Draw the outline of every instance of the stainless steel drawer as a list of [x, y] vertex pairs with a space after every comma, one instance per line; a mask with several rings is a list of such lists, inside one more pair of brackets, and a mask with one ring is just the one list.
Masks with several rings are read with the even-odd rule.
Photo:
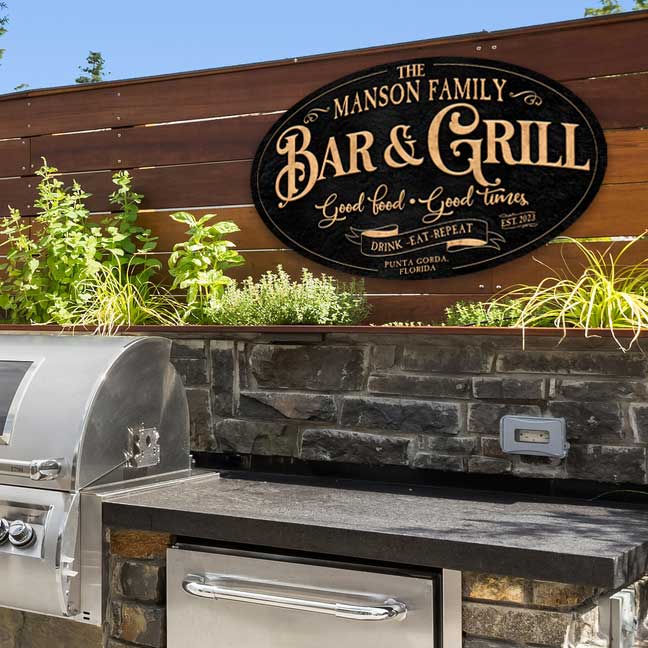
[[[440, 636], [441, 598], [457, 607], [456, 614], [460, 614], [460, 592], [456, 586], [454, 602], [447, 592], [442, 598], [441, 573], [418, 577], [353, 568], [325, 565], [292, 558], [245, 555], [198, 550], [170, 549], [168, 553], [168, 648], [202, 647], [209, 648], [388, 648], [442, 648], [435, 638]], [[443, 648], [460, 646], [460, 615], [453, 623], [454, 641], [458, 637], [459, 643], [449, 643], [447, 631]], [[455, 571], [447, 575], [457, 583]]]

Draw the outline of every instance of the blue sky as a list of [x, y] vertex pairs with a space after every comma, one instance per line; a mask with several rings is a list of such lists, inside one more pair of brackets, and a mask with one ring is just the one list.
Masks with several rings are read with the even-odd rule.
[[[321, 53], [405, 41], [581, 18], [586, 6], [599, 6], [597, 0], [251, 0], [27, 0], [7, 0], [10, 18], [9, 31], [0, 41], [6, 52], [0, 68], [0, 93], [10, 92], [21, 82], [35, 88], [73, 83], [89, 50], [100, 50], [107, 61], [108, 79], [127, 78]], [[633, 1], [624, 0], [623, 7], [630, 9]]]

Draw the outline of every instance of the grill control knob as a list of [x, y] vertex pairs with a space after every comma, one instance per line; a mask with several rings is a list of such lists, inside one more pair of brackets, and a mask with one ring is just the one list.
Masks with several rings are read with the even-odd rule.
[[10, 524], [8, 533], [10, 542], [15, 546], [20, 547], [27, 547], [35, 538], [35, 534], [33, 528], [27, 523], [21, 520], [17, 520]]
[[0, 518], [0, 544], [3, 544], [7, 540], [9, 528], [9, 523], [5, 518]]

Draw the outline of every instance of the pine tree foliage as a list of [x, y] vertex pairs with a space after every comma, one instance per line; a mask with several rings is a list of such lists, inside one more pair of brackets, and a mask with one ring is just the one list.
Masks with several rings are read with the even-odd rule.
[[79, 66], [84, 75], [80, 75], [75, 81], [79, 84], [97, 83], [104, 80], [104, 74], [105, 61], [101, 53], [99, 52], [90, 51], [86, 60], [88, 64], [84, 67]]

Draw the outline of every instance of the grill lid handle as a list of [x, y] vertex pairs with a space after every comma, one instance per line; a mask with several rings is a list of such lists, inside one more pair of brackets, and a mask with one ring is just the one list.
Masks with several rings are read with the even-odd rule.
[[[407, 608], [404, 603], [391, 599], [387, 600], [382, 603], [363, 605], [356, 605], [319, 601], [241, 590], [230, 587], [220, 583], [232, 583], [233, 579], [229, 578], [221, 580], [217, 577], [205, 577], [191, 574], [186, 576], [182, 584], [184, 591], [193, 596], [211, 599], [219, 599], [312, 612], [331, 615], [351, 620], [368, 621], [403, 620], [407, 614]], [[249, 581], [245, 581], [245, 585], [254, 585]]]
[[62, 469], [61, 461], [57, 459], [37, 459], [29, 461], [13, 460], [0, 460], [0, 474], [18, 477], [30, 478], [31, 480], [38, 481], [52, 480], [58, 477]]

